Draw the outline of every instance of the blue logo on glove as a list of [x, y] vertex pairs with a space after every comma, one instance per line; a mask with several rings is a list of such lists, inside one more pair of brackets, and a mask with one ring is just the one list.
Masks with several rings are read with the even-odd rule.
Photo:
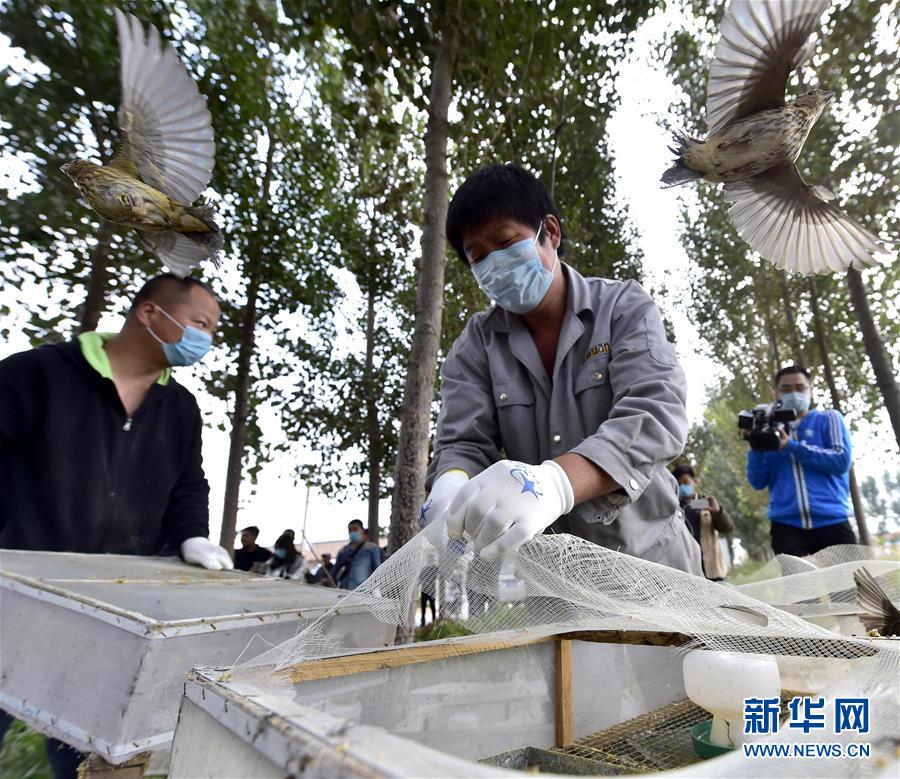
[[419, 516], [418, 520], [418, 524], [420, 529], [424, 528], [427, 523], [426, 514], [431, 506], [432, 500], [428, 499], [425, 504], [421, 507]]
[[521, 493], [529, 493], [533, 494], [535, 498], [539, 500], [543, 493], [538, 489], [538, 484], [531, 478], [531, 474], [525, 469], [521, 467], [516, 467], [510, 470], [510, 474], [516, 482], [522, 485]]

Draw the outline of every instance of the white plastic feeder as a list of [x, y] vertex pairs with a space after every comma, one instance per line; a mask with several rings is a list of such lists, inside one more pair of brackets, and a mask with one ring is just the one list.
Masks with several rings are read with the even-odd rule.
[[743, 713], [745, 698], [768, 698], [780, 696], [781, 688], [777, 662], [771, 657], [703, 650], [695, 650], [686, 655], [683, 662], [684, 685], [687, 695], [695, 703], [713, 715], [709, 742], [718, 747], [733, 748], [748, 740], [744, 733]]

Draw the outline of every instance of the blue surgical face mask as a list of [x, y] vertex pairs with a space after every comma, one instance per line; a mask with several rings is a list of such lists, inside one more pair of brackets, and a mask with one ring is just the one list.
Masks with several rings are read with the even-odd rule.
[[540, 225], [534, 239], [524, 239], [505, 248], [492, 252], [471, 268], [481, 290], [502, 308], [516, 314], [524, 314], [536, 308], [544, 298], [551, 285], [558, 255], [552, 271], [544, 268], [536, 247], [543, 225]]
[[202, 359], [212, 347], [212, 335], [196, 327], [182, 325], [159, 306], [157, 305], [158, 310], [171, 321], [183, 330], [181, 339], [173, 343], [164, 342], [148, 326], [147, 330], [161, 345], [164, 354], [169, 364], [174, 367], [190, 365]]
[[283, 548], [276, 548], [274, 551], [274, 555], [280, 559], [285, 559], [287, 555], [287, 550]]
[[800, 414], [808, 411], [810, 404], [810, 397], [804, 392], [789, 392], [781, 395], [780, 399], [782, 404], [782, 408], [795, 411]]
[[350, 541], [355, 543], [361, 541], [362, 537], [361, 532], [357, 531], [351, 531], [349, 534]]
[[689, 498], [693, 496], [695, 491], [694, 489], [694, 485], [690, 484], [678, 484], [678, 493], [680, 497], [685, 498]]

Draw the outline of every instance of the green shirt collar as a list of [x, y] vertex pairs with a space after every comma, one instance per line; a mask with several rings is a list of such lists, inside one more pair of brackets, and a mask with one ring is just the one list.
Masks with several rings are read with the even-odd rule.
[[[98, 372], [101, 376], [109, 379], [113, 379], [111, 367], [108, 356], [103, 346], [104, 342], [117, 335], [113, 333], [87, 332], [79, 335], [78, 338], [82, 354], [91, 367]], [[171, 368], [165, 368], [161, 373], [156, 383], [163, 386], [167, 385], [171, 374]]]

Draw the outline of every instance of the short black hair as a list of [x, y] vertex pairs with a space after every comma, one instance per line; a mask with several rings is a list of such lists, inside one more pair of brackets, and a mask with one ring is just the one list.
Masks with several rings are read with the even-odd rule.
[[254, 537], [258, 537], [260, 531], [257, 526], [248, 526], [242, 529], [241, 533], [248, 532], [253, 533]]
[[[469, 266], [462, 244], [462, 231], [481, 225], [491, 219], [499, 217], [510, 217], [525, 224], [533, 225], [536, 230], [546, 215], [551, 214], [561, 223], [561, 238], [557, 252], [560, 257], [564, 256], [565, 235], [558, 209], [546, 188], [533, 174], [518, 166], [511, 164], [497, 164], [480, 170], [469, 176], [454, 194], [449, 206], [446, 227], [448, 241], [465, 264]], [[542, 232], [540, 240], [543, 245], [544, 236]]]
[[178, 304], [185, 301], [193, 287], [199, 287], [203, 289], [215, 299], [215, 295], [207, 285], [198, 279], [189, 276], [181, 278], [171, 273], [164, 273], [147, 280], [132, 299], [131, 312], [143, 303], [149, 301], [164, 305]]
[[781, 368], [775, 375], [774, 380], [774, 385], [777, 389], [781, 377], [788, 374], [797, 373], [802, 373], [811, 384], [811, 376], [807, 369], [797, 364], [792, 364]]
[[353, 519], [355, 520], [351, 520], [348, 524], [348, 528], [355, 526], [357, 526], [361, 528], [361, 530], [364, 526], [361, 520], [357, 519]]
[[675, 479], [680, 479], [684, 475], [690, 475], [691, 477], [696, 479], [696, 475], [693, 468], [688, 465], [678, 465], [673, 469], [672, 474]]
[[293, 541], [295, 540], [287, 534], [283, 533], [275, 542], [274, 546], [278, 548], [295, 549]]

